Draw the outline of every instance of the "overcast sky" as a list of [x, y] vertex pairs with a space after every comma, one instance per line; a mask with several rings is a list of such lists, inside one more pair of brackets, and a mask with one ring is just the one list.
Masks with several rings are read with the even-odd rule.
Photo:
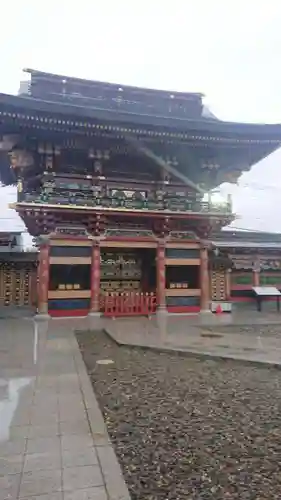
[[[206, 103], [220, 119], [246, 122], [281, 123], [281, 0], [78, 0], [10, 0], [1, 5], [0, 54], [0, 92], [16, 93], [22, 78], [21, 69], [27, 67], [73, 76], [164, 89], [203, 92]], [[243, 175], [238, 187], [231, 188], [234, 198], [234, 207], [239, 216], [235, 223], [237, 227], [281, 232], [281, 219], [277, 215], [281, 190], [281, 152], [279, 151], [253, 167], [250, 173]], [[0, 194], [0, 229], [21, 228], [21, 222], [7, 207], [8, 202], [14, 201], [15, 193], [10, 189], [2, 188]], [[230, 191], [229, 186], [224, 191]]]

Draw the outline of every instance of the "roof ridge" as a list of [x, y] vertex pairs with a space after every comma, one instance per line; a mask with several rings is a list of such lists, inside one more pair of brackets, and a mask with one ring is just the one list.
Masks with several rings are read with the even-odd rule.
[[107, 82], [98, 80], [86, 79], [83, 78], [64, 75], [46, 72], [30, 68], [24, 68], [23, 71], [31, 75], [31, 77], [40, 77], [48, 79], [60, 80], [68, 82], [73, 82], [88, 85], [94, 84], [98, 86], [105, 86], [109, 88], [118, 90], [118, 87], [121, 91], [124, 89], [144, 93], [156, 93], [160, 95], [166, 95], [170, 94], [170, 97], [192, 97], [202, 98], [205, 94], [198, 92], [186, 92], [169, 89], [170, 90], [152, 88], [150, 87], [143, 87], [131, 85], [120, 83]]

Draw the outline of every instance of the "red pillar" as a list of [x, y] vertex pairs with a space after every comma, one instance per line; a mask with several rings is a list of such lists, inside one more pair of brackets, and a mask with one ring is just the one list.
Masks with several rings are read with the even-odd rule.
[[99, 242], [95, 241], [93, 243], [92, 251], [91, 274], [91, 297], [90, 314], [98, 314], [100, 311], [100, 305], [99, 301], [100, 293], [100, 246]]
[[253, 273], [253, 286], [256, 287], [260, 285], [260, 272], [256, 270], [254, 270]]
[[210, 310], [210, 287], [209, 282], [208, 259], [208, 250], [206, 247], [202, 247], [200, 251], [200, 274], [201, 296], [201, 302], [200, 306], [201, 312], [209, 312]]
[[165, 242], [158, 242], [157, 253], [156, 263], [157, 269], [157, 305], [159, 311], [166, 311], [166, 277], [165, 254]]
[[49, 243], [43, 243], [40, 247], [39, 252], [38, 275], [38, 300], [37, 307], [39, 315], [48, 315], [48, 301], [49, 279]]

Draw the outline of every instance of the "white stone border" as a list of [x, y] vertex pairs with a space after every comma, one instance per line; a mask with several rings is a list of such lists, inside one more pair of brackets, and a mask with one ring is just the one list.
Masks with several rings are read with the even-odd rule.
[[71, 341], [71, 346], [78, 376], [84, 403], [95, 447], [106, 487], [109, 500], [132, 500], [122, 473], [121, 468], [109, 438], [106, 426], [97, 400], [82, 357], [74, 331]]

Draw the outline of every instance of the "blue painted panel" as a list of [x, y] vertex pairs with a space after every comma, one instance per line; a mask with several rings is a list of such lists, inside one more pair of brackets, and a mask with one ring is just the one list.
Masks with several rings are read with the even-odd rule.
[[175, 259], [199, 259], [200, 257], [200, 250], [198, 249], [186, 249], [166, 248], [166, 258]]
[[88, 246], [51, 246], [50, 249], [50, 256], [53, 257], [90, 257], [92, 249]]
[[79, 298], [75, 299], [49, 299], [48, 304], [49, 311], [50, 310], [69, 310], [74, 309], [72, 310], [85, 309], [89, 309], [90, 307], [90, 298], [82, 299], [83, 298]]
[[181, 297], [176, 297], [172, 296], [174, 297], [166, 297], [166, 305], [169, 306], [176, 306], [180, 307], [189, 306], [200, 306], [200, 297], [185, 297], [179, 296]]

